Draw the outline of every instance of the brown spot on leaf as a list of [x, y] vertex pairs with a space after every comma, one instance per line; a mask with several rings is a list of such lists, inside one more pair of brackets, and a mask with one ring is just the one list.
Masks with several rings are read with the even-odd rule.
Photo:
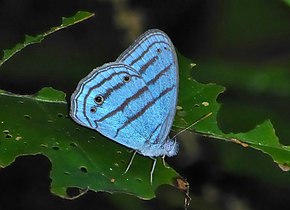
[[250, 145], [237, 139], [231, 138], [233, 139], [229, 139], [230, 141], [241, 145], [242, 146], [246, 148], [246, 147], [250, 147], [248, 146]]
[[290, 166], [286, 164], [278, 164], [278, 166], [279, 166], [281, 170], [286, 172], [290, 170]]
[[191, 197], [189, 195], [189, 190], [190, 186], [188, 182], [183, 178], [181, 177], [176, 177], [174, 181], [174, 185], [180, 190], [184, 192], [185, 197], [184, 204], [184, 209], [188, 209], [186, 208], [190, 205]]

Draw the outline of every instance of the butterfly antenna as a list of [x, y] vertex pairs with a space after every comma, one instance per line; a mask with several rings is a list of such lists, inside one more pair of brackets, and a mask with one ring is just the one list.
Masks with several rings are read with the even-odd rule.
[[134, 158], [137, 152], [136, 150], [135, 150], [131, 157], [131, 158], [126, 169], [124, 173], [125, 175], [127, 173], [129, 169], [132, 164]]
[[187, 130], [191, 127], [195, 125], [201, 121], [205, 119], [211, 115], [212, 115], [212, 112], [211, 112], [207, 114], [202, 116], [202, 117], [197, 120], [190, 125], [179, 132], [175, 135], [174, 136], [172, 139], [175, 139], [177, 135], [178, 135]]
[[153, 180], [153, 175], [155, 168], [157, 160], [157, 158], [152, 159], [155, 161], [153, 162], [152, 167], [150, 173], [150, 183], [152, 186]]

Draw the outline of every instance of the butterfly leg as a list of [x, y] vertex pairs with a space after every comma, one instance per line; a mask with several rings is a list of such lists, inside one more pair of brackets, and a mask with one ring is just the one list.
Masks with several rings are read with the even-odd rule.
[[124, 173], [125, 175], [127, 173], [129, 169], [132, 164], [134, 158], [137, 152], [136, 150], [135, 150], [131, 157], [131, 158], [126, 169]]
[[162, 156], [162, 162], [165, 168], [171, 168], [166, 164], [165, 160], [165, 156], [166, 155]]
[[153, 175], [157, 161], [157, 158], [153, 158], [153, 162], [152, 167], [150, 173], [150, 183], [152, 186], [153, 180]]

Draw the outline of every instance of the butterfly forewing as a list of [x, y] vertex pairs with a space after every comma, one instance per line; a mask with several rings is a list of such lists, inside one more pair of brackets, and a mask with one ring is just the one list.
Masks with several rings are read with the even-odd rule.
[[117, 60], [117, 62], [122, 62], [130, 66], [140, 73], [145, 81], [153, 96], [156, 101], [154, 107], [155, 109], [159, 110], [160, 115], [160, 119], [156, 119], [162, 122], [161, 128], [161, 132], [159, 132], [159, 141], [165, 141], [172, 126], [177, 101], [178, 81], [178, 65], [174, 47], [168, 36], [160, 30], [154, 29], [146, 32], [137, 39], [125, 52], [121, 54]]

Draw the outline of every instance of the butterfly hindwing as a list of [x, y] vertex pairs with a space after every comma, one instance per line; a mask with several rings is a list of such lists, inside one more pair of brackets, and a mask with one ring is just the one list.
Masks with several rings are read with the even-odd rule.
[[156, 128], [160, 127], [160, 122], [153, 119], [160, 118], [160, 113], [155, 109], [154, 104], [155, 100], [145, 81], [140, 74], [130, 67], [124, 64], [116, 63], [108, 63], [96, 69], [81, 81], [72, 97], [71, 116], [82, 125], [96, 130], [105, 136], [126, 146], [139, 151], [142, 150], [148, 139], [153, 138], [157, 138], [158, 132], [152, 135], [152, 128]]

